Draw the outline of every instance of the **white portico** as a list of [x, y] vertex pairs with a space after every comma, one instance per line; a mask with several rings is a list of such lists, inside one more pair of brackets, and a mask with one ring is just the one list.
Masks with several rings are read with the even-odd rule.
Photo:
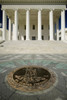
[[[21, 4], [23, 5], [7, 5], [7, 2], [6, 5], [2, 5], [3, 15], [3, 30], [2, 39], [5, 40], [6, 40], [6, 33], [7, 35], [8, 36], [8, 40], [54, 40], [56, 38], [57, 41], [59, 39], [57, 38], [58, 36], [59, 23], [58, 21], [60, 16], [61, 16], [61, 40], [64, 40], [65, 38], [65, 13], [66, 5], [62, 4], [64, 5], [56, 5], [58, 4], [54, 5], [55, 4], [51, 5], [46, 4], [48, 5], [39, 4], [41, 5], [38, 4], [34, 5], [30, 4], [26, 5]], [[8, 16], [9, 20], [9, 32], [7, 33], [6, 32], [6, 15]], [[56, 27], [57, 33], [56, 34], [54, 33], [55, 29], [55, 25], [56, 23]]]

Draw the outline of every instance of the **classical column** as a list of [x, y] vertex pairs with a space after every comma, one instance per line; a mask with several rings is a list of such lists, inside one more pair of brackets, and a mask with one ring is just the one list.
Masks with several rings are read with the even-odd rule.
[[49, 19], [50, 31], [50, 40], [53, 40], [53, 11], [52, 9], [49, 13]]
[[57, 41], [59, 40], [59, 32], [58, 34], [59, 30], [59, 22], [57, 18], [56, 23], [56, 29]]
[[42, 34], [41, 29], [41, 10], [39, 10], [38, 13], [38, 40], [42, 40], [41, 35]]
[[65, 10], [61, 11], [61, 40], [64, 40], [65, 38]]
[[15, 24], [13, 22], [13, 29], [12, 36], [12, 40], [15, 40]]
[[6, 13], [4, 9], [3, 11], [3, 34], [2, 37], [4, 41], [6, 38]]
[[13, 34], [13, 40], [18, 40], [18, 12], [19, 11], [15, 10], [15, 25], [14, 30], [15, 30]]
[[29, 40], [30, 38], [30, 13], [28, 9], [26, 12], [26, 40]]
[[11, 19], [9, 19], [9, 37], [8, 37], [10, 41], [11, 39]]

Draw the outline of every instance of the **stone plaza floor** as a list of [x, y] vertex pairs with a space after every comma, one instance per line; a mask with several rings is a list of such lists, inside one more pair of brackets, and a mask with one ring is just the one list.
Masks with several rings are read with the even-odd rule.
[[[38, 53], [31, 54], [28, 50], [29, 54], [27, 54], [27, 53], [25, 54], [25, 53], [18, 53], [21, 52], [21, 48], [20, 51], [18, 50], [19, 52], [17, 52], [15, 53], [15, 51], [13, 52], [13, 50], [12, 51], [9, 51], [11, 47], [11, 45], [8, 45], [8, 44], [10, 44], [10, 43], [7, 43], [6, 42], [0, 45], [4, 45], [4, 47], [0, 47], [0, 100], [67, 100], [67, 53], [66, 52], [67, 52], [66, 50], [67, 50], [67, 44], [66, 43], [63, 43], [64, 44], [64, 46], [62, 45], [62, 47], [60, 46], [60, 48], [64, 47], [65, 50], [65, 53], [62, 53], [62, 52], [64, 52], [64, 51], [59, 49], [58, 46], [56, 48], [58, 48], [60, 52], [61, 51], [61, 53], [58, 53], [58, 52], [54, 52], [53, 55], [52, 52], [51, 53], [45, 53], [46, 51], [43, 53], [43, 52], [41, 52], [41, 50], [40, 51], [38, 51]], [[22, 92], [12, 88], [8, 84], [6, 80], [6, 78], [9, 72], [10, 72], [16, 68], [19, 68], [23, 66], [35, 65], [34, 66], [42, 66], [43, 67], [49, 68], [50, 70], [54, 71], [56, 73], [56, 77], [57, 77], [56, 84], [52, 86], [51, 88], [48, 89], [43, 91], [35, 92], [33, 93], [31, 92], [32, 93]], [[6, 52], [6, 49], [5, 48], [8, 47], [8, 49], [7, 50], [10, 52]], [[15, 49], [16, 49], [16, 45], [15, 45]], [[61, 43], [59, 44], [58, 45], [61, 45]], [[7, 46], [5, 44], [7, 44]], [[55, 44], [57, 45], [56, 43]], [[54, 47], [51, 47], [54, 48]], [[52, 51], [53, 51], [53, 48]], [[14, 46], [13, 47], [14, 48]], [[2, 50], [2, 49], [4, 49]], [[55, 50], [55, 51], [57, 51]], [[31, 44], [30, 44], [31, 45]], [[54, 44], [53, 44], [54, 45]], [[23, 45], [22, 45], [23, 46]], [[32, 47], [33, 48], [33, 47]], [[39, 47], [38, 47], [39, 48]], [[50, 50], [50, 49], [49, 49]], [[13, 52], [13, 53], [12, 52]], [[39, 52], [40, 52], [40, 53]]]

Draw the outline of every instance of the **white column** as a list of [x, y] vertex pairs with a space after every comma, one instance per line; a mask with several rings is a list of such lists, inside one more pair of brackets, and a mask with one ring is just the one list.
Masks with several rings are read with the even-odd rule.
[[13, 22], [13, 29], [12, 40], [15, 40], [15, 24]]
[[65, 38], [65, 10], [61, 11], [61, 40], [64, 40]]
[[26, 40], [29, 40], [30, 38], [30, 14], [28, 9], [26, 12]]
[[6, 38], [6, 13], [4, 9], [3, 11], [3, 34], [2, 37], [4, 41]]
[[41, 35], [42, 34], [41, 29], [41, 10], [39, 10], [38, 13], [38, 40], [42, 40]]
[[11, 19], [9, 19], [9, 37], [8, 37], [10, 41], [11, 39]]
[[49, 18], [50, 30], [50, 40], [53, 40], [53, 11], [52, 9], [49, 13]]
[[13, 34], [13, 40], [18, 40], [18, 13], [16, 9], [15, 12], [15, 28], [14, 26], [15, 30]]
[[56, 29], [57, 41], [59, 40], [59, 32], [58, 34], [59, 30], [59, 20], [57, 18], [56, 23]]

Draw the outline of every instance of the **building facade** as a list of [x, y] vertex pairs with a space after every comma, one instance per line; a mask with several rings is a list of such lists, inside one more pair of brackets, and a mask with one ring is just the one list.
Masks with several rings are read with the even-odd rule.
[[[3, 12], [3, 19], [2, 17], [3, 23], [2, 36], [2, 40], [65, 40], [66, 36], [65, 35], [67, 31], [67, 29], [65, 32], [65, 10], [67, 10], [66, 6], [67, 4], [67, 0], [24, 0], [26, 1], [22, 0], [10, 0], [12, 1], [7, 0], [3, 1], [3, 0], [1, 2], [2, 8], [1, 8]], [[9, 20], [9, 31], [6, 30], [6, 25], [7, 27], [6, 20], [6, 15], [8, 16]], [[59, 18], [61, 15], [61, 33], [59, 30]], [[56, 23], [56, 28], [55, 26]], [[55, 32], [56, 29], [56, 34]]]

